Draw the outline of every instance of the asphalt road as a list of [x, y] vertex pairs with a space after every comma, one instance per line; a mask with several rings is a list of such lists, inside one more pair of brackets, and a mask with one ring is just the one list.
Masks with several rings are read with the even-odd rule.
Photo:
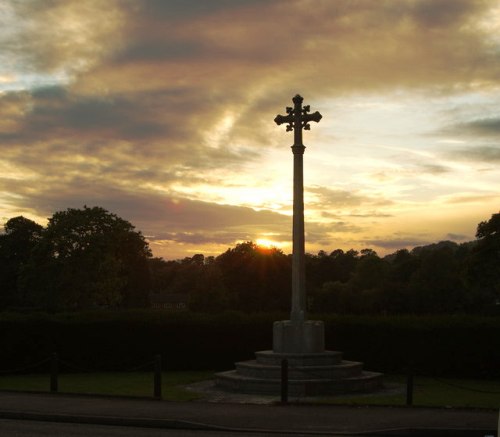
[[226, 436], [303, 435], [330, 436], [371, 434], [382, 437], [386, 435], [410, 437], [483, 437], [496, 434], [498, 423], [498, 410], [386, 407], [360, 407], [317, 405], [271, 405], [195, 402], [162, 402], [144, 399], [6, 392], [0, 392], [0, 437], [23, 436], [119, 436], [212, 436], [219, 435]]
[[[131, 427], [110, 426], [83, 424], [73, 424], [31, 421], [7, 420], [0, 420], [0, 436], [5, 437], [115, 437], [170, 437], [174, 436], [185, 437], [214, 437], [221, 436], [221, 431], [207, 431], [152, 429]], [[223, 431], [222, 437], [260, 437], [269, 436], [269, 433], [241, 432], [229, 432]], [[311, 434], [294, 434], [294, 437], [311, 437]], [[281, 437], [290, 436], [290, 434], [277, 434], [273, 433], [272, 437]], [[321, 434], [315, 434], [315, 437], [321, 437]]]

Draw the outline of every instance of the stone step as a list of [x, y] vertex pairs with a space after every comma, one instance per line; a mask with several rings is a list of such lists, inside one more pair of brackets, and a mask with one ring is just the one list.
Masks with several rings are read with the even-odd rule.
[[[341, 363], [332, 365], [310, 366], [289, 366], [288, 376], [290, 380], [304, 380], [313, 378], [328, 379], [343, 379], [360, 375], [363, 367], [363, 363], [348, 361], [342, 361]], [[239, 362], [235, 364], [237, 372], [241, 375], [251, 377], [266, 379], [281, 379], [281, 365], [269, 365], [260, 363], [255, 360], [251, 361]]]
[[[379, 389], [382, 385], [382, 374], [378, 373], [366, 371], [357, 376], [341, 379], [332, 379], [314, 378], [302, 380], [289, 380], [288, 391], [290, 396], [303, 396], [330, 395], [360, 392], [367, 392]], [[281, 380], [250, 377], [239, 374], [235, 369], [231, 371], [218, 373], [216, 375], [216, 385], [222, 389], [241, 393], [279, 395], [281, 392]]]
[[271, 350], [266, 351], [260, 351], [255, 353], [257, 362], [264, 365], [269, 365], [280, 366], [283, 359], [287, 359], [290, 367], [305, 366], [323, 366], [339, 364], [342, 360], [342, 352], [334, 351], [326, 351], [319, 353], [304, 354], [302, 353], [298, 354], [290, 353], [276, 353]]

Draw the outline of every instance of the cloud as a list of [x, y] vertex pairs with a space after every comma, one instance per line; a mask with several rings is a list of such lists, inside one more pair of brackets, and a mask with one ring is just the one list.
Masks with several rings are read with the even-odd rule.
[[360, 218], [386, 218], [393, 217], [393, 215], [391, 214], [383, 213], [375, 211], [366, 211], [368, 212], [359, 213], [355, 212], [348, 214], [349, 217]]
[[445, 0], [423, 0], [412, 3], [411, 7], [415, 21], [425, 28], [433, 28], [447, 26], [452, 26], [456, 23], [462, 23], [468, 21], [469, 14], [476, 9], [481, 7], [480, 2], [471, 2], [468, 0], [457, 0], [452, 2]]
[[428, 175], [435, 176], [439, 176], [444, 175], [452, 171], [449, 166], [439, 163], [439, 160], [435, 157], [431, 163], [429, 158], [424, 159], [421, 157], [416, 157], [407, 154], [403, 156], [392, 157], [394, 161], [389, 161], [390, 168], [378, 170], [376, 172], [369, 174], [369, 177], [374, 180], [381, 183], [393, 183], [398, 180], [411, 178], [413, 179]]
[[436, 175], [440, 175], [446, 173], [450, 171], [450, 168], [446, 166], [439, 164], [432, 164], [428, 163], [426, 164], [419, 164], [417, 167], [417, 173], [422, 173]]
[[407, 248], [411, 248], [419, 246], [423, 246], [431, 243], [430, 239], [424, 239], [416, 237], [408, 237], [406, 238], [385, 238], [373, 239], [365, 240], [364, 243], [370, 246], [373, 246], [392, 251], [394, 251]]
[[488, 118], [477, 119], [469, 121], [453, 124], [442, 129], [440, 133], [447, 135], [456, 135], [470, 137], [496, 138], [500, 136], [500, 118], [496, 117], [490, 117]]
[[85, 2], [58, 0], [42, 3], [36, 1], [16, 2], [11, 2], [12, 12], [15, 16], [14, 29], [6, 39], [3, 47], [7, 53], [16, 57], [25, 68], [52, 72], [65, 70], [73, 72], [83, 71], [101, 60], [108, 52], [116, 47], [121, 36], [119, 30], [125, 15], [118, 2], [114, 0], [106, 1], [106, 7], [102, 7], [102, 3], [96, 0], [86, 0]]
[[147, 93], [125, 94], [114, 96], [79, 95], [70, 92], [67, 88], [60, 86], [36, 88], [29, 94], [25, 92], [7, 93], [0, 97], [0, 102], [17, 100], [19, 108], [17, 124], [18, 128], [14, 135], [10, 132], [0, 134], [1, 142], [36, 141], [48, 139], [54, 140], [61, 136], [66, 142], [71, 137], [85, 140], [98, 139], [137, 141], [141, 140], [162, 139], [166, 137], [182, 138], [181, 130], [182, 125], [159, 119], [158, 113], [154, 111], [155, 107], [154, 101], [160, 97], [160, 101], [167, 100], [173, 96], [164, 95], [160, 96]]
[[488, 118], [486, 119], [476, 120], [468, 123], [464, 126], [466, 130], [475, 134], [492, 135], [496, 136], [500, 135], [500, 118]]
[[[3, 203], [45, 217], [62, 208], [99, 204], [127, 218], [153, 238], [188, 244], [224, 244], [271, 230], [283, 239], [290, 238], [289, 216], [232, 205], [225, 198], [216, 203], [208, 190], [240, 183], [241, 173], [256, 178], [267, 152], [278, 145], [273, 118], [297, 91], [321, 103], [340, 96], [404, 89], [430, 95], [445, 95], [466, 90], [486, 90], [497, 85], [500, 65], [494, 36], [500, 30], [493, 18], [497, 2], [486, 0], [360, 0], [356, 1], [264, 0], [149, 0], [142, 2], [123, 0], [52, 0], [48, 1], [7, 2], [0, 13], [0, 78], [0, 109], [0, 189]], [[388, 217], [385, 208], [396, 203], [357, 179], [350, 189], [339, 189], [326, 183], [306, 188], [308, 210], [317, 215], [307, 224], [310, 242], [331, 241], [334, 235], [360, 232], [359, 220]], [[408, 163], [394, 172], [390, 165], [373, 170], [380, 178], [413, 178], [423, 173], [442, 177], [452, 171], [438, 160], [401, 158]], [[450, 123], [449, 132], [496, 140], [500, 129], [498, 118], [478, 118], [466, 123]], [[498, 148], [491, 144], [450, 152], [469, 160], [499, 162]]]
[[447, 156], [451, 158], [456, 160], [467, 161], [484, 162], [489, 163], [496, 163], [500, 162], [500, 147], [492, 145], [493, 146], [472, 146], [467, 148], [463, 148], [455, 149], [447, 153]]
[[367, 206], [379, 206], [390, 205], [391, 201], [382, 197], [376, 197], [362, 194], [352, 191], [331, 188], [319, 186], [312, 186], [305, 189], [315, 200], [308, 201], [308, 207], [312, 208], [316, 208], [320, 207], [324, 209], [340, 209], [348, 207]]
[[500, 197], [498, 194], [470, 193], [462, 193], [464, 194], [459, 194], [448, 196], [444, 199], [445, 202], [451, 204], [474, 203], [482, 203], [494, 200]]
[[[308, 0], [272, 1], [212, 1], [208, 4], [198, 2], [173, 0], [137, 2], [108, 1], [104, 8], [100, 1], [54, 1], [42, 7], [36, 2], [18, 2], [14, 9], [21, 23], [11, 41], [10, 52], [23, 55], [25, 64], [36, 68], [77, 70], [81, 80], [106, 84], [108, 89], [126, 86], [123, 80], [113, 83], [106, 79], [113, 67], [119, 66], [129, 78], [149, 77], [147, 81], [133, 83], [142, 87], [163, 87], [196, 78], [203, 89], [208, 84], [216, 94], [220, 86], [235, 93], [243, 91], [236, 84], [247, 83], [249, 92], [256, 84], [273, 84], [269, 90], [275, 97], [294, 90], [298, 81], [317, 95], [328, 90], [394, 86], [394, 82], [408, 86], [430, 83], [447, 86], [451, 80], [464, 86], [473, 77], [477, 80], [494, 80], [498, 62], [486, 37], [488, 29], [480, 26], [496, 2], [479, 0], [397, 1], [373, 2], [369, 0], [325, 2], [317, 2], [312, 6]], [[295, 38], [289, 37], [291, 28]]]
[[[17, 203], [23, 209], [37, 215], [51, 216], [54, 212], [68, 208], [80, 208], [85, 204], [91, 206], [97, 205], [117, 214], [135, 225], [145, 233], [150, 236], [150, 240], [174, 239], [177, 241], [192, 242], [196, 239], [200, 240], [202, 234], [212, 242], [252, 239], [264, 231], [271, 231], [278, 234], [292, 226], [290, 217], [267, 210], [257, 211], [251, 208], [205, 202], [158, 194], [146, 191], [133, 192], [106, 185], [93, 184], [89, 181], [80, 180], [80, 182], [56, 191], [51, 185], [35, 187], [26, 183], [19, 187]], [[0, 191], [8, 189], [0, 178]]]
[[[191, 132], [189, 121], [185, 125], [178, 119], [162, 120], [162, 106], [183, 98], [178, 93], [154, 95], [148, 92], [114, 97], [77, 95], [60, 86], [37, 88], [31, 92], [11, 92], [0, 95], [0, 141], [2, 152], [0, 158], [28, 173], [38, 173], [41, 184], [51, 183], [53, 189], [58, 190], [58, 185], [70, 186], [74, 183], [81, 185], [83, 180], [116, 186], [144, 184], [164, 186], [181, 180], [184, 186], [206, 180], [208, 174], [202, 174], [216, 168], [220, 171], [226, 167], [236, 169], [243, 164], [259, 156], [256, 152], [247, 148], [224, 145], [220, 147], [206, 147], [199, 134]], [[59, 182], [52, 180], [56, 174]]]
[[[209, 5], [168, 0], [137, 3], [107, 1], [105, 9], [99, 2], [52, 1], [47, 8], [31, 3], [16, 5], [18, 16], [29, 17], [30, 25], [18, 30], [15, 51], [25, 53], [34, 68], [49, 68], [69, 64], [86, 64], [73, 78], [70, 107], [60, 106], [44, 117], [48, 129], [57, 121], [62, 110], [66, 124], [76, 129], [101, 127], [99, 133], [113, 138], [127, 136], [142, 138], [162, 134], [176, 140], [198, 144], [227, 111], [234, 112], [237, 121], [226, 136], [229, 141], [246, 141], [250, 138], [260, 147], [269, 144], [261, 121], [273, 119], [277, 99], [296, 91], [296, 82], [312, 97], [343, 90], [395, 86], [447, 85], [451, 82], [466, 84], [472, 78], [467, 68], [477, 55], [485, 59], [479, 64], [492, 70], [474, 69], [474, 80], [486, 79], [496, 70], [497, 62], [484, 38], [484, 31], [474, 23], [488, 14], [492, 2], [447, 0], [414, 2], [390, 1], [382, 2], [360, 1], [318, 2], [312, 7], [305, 1], [213, 1]], [[293, 38], [276, 21], [295, 31]], [[64, 19], [75, 25], [63, 27]], [[59, 34], [65, 35], [63, 45]]]
[[471, 239], [470, 236], [464, 235], [462, 234], [448, 233], [445, 238], [446, 240], [459, 241], [467, 241]]

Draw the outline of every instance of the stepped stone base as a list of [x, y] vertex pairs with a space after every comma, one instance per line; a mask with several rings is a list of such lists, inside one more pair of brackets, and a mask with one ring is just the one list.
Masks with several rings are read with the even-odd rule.
[[367, 392], [379, 389], [382, 384], [382, 374], [362, 371], [363, 363], [342, 360], [342, 352], [326, 351], [319, 353], [302, 354], [296, 353], [276, 353], [272, 351], [261, 351], [256, 353], [256, 360], [236, 363], [236, 370], [229, 371], [216, 374], [216, 385], [225, 390], [243, 393], [280, 395], [281, 389], [281, 362], [285, 357], [289, 363], [289, 380], [288, 391], [291, 396], [307, 396], [340, 394], [356, 392]]
[[324, 351], [324, 326], [322, 321], [294, 321], [286, 320], [273, 323], [273, 350], [256, 352], [256, 360], [235, 363], [236, 369], [216, 374], [216, 385], [225, 390], [242, 393], [255, 394], [268, 394], [279, 395], [281, 391], [281, 365], [283, 358], [288, 360], [288, 391], [291, 396], [307, 396], [340, 394], [356, 392], [368, 392], [378, 390], [382, 385], [382, 374], [364, 371], [362, 363], [342, 360], [342, 352]]

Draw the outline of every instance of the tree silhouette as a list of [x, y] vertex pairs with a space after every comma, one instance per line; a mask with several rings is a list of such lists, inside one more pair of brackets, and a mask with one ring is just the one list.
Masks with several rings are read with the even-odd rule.
[[99, 207], [90, 208], [86, 206], [82, 209], [73, 209], [57, 212], [52, 216], [25, 269], [21, 283], [23, 288], [35, 305], [51, 309], [77, 309], [99, 307], [128, 306], [143, 306], [147, 304], [150, 285], [147, 258], [151, 256], [149, 247], [140, 232], [136, 232], [130, 223]]
[[474, 290], [475, 296], [474, 302], [477, 307], [492, 308], [496, 305], [500, 305], [500, 213], [491, 215], [490, 220], [480, 222], [477, 227], [476, 237], [477, 239], [476, 244], [473, 246], [467, 267], [467, 279], [470, 287]]
[[[174, 262], [152, 257], [145, 238], [128, 222], [99, 207], [57, 211], [50, 219], [46, 229], [23, 217], [14, 217], [5, 224], [5, 233], [0, 236], [0, 308], [34, 306], [53, 310], [104, 307], [139, 307], [147, 305], [149, 293], [177, 293], [189, 295], [189, 308], [194, 311], [217, 312], [229, 309], [248, 312], [289, 310], [291, 291], [291, 257], [278, 249], [261, 247], [250, 241], [238, 244], [215, 258], [198, 254]], [[306, 273], [309, 311], [362, 314], [487, 313], [494, 312], [500, 301], [500, 212], [477, 226], [476, 241], [459, 244], [447, 241], [408, 250], [404, 249], [381, 258], [371, 249], [326, 252], [321, 251], [316, 255], [306, 254]]]
[[260, 247], [252, 242], [239, 243], [234, 249], [229, 249], [215, 259], [215, 263], [219, 266], [226, 289], [230, 296], [229, 300], [234, 302], [234, 308], [239, 310], [250, 311], [283, 310], [288, 309], [291, 290], [291, 263], [288, 257], [280, 250], [276, 248], [266, 248]]
[[4, 226], [5, 232], [0, 238], [0, 308], [22, 305], [25, 299], [19, 290], [18, 285], [19, 278], [21, 273], [28, 261], [34, 248], [40, 239], [43, 228], [35, 222], [22, 216], [9, 219]]

